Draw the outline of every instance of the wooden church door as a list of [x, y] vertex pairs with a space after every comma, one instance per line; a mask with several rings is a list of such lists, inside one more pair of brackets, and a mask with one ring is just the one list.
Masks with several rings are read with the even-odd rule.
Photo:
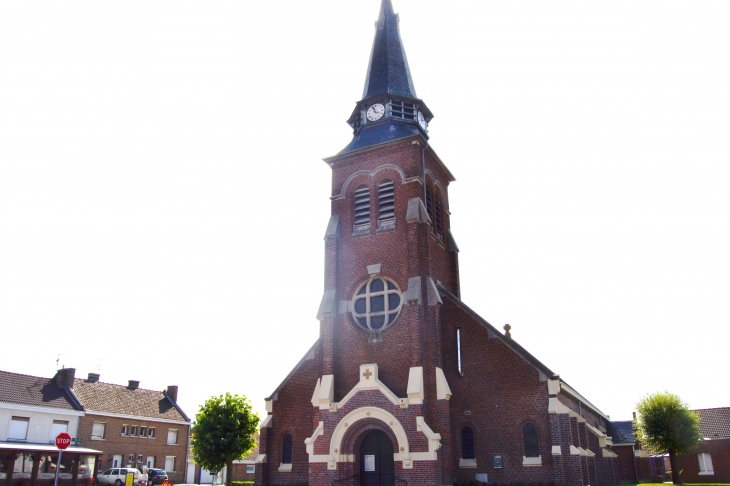
[[395, 482], [394, 470], [394, 452], [393, 445], [389, 437], [383, 432], [379, 430], [373, 430], [364, 439], [361, 444], [360, 451], [360, 470], [361, 486], [394, 486]]

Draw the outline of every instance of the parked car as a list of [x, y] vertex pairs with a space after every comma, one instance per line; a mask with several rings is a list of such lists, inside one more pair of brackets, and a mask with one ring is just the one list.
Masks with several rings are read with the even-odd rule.
[[147, 481], [148, 486], [152, 486], [155, 484], [161, 484], [164, 482], [168, 481], [168, 476], [166, 471], [161, 469], [149, 468], [147, 471], [148, 479], [148, 483]]
[[129, 473], [133, 474], [135, 481], [141, 472], [135, 468], [110, 468], [103, 472], [97, 476], [97, 483], [99, 484], [121, 486], [125, 484], [127, 474]]

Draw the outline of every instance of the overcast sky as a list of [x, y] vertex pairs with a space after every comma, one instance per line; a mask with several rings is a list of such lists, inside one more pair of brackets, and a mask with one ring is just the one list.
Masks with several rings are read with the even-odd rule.
[[[102, 381], [124, 385], [132, 378], [151, 390], [178, 384], [181, 407], [192, 417], [203, 400], [227, 391], [248, 395], [257, 410], [318, 337], [317, 310], [323, 290], [323, 237], [329, 216], [330, 170], [321, 159], [339, 152], [352, 138], [346, 121], [361, 94], [380, 0], [188, 1], [0, 2], [0, 370], [52, 377], [58, 364], [76, 368], [78, 377], [100, 370]], [[431, 144], [458, 180], [450, 186], [451, 229], [460, 248], [462, 300], [498, 328], [510, 322], [514, 338], [613, 419], [630, 419], [637, 400], [647, 392], [670, 390], [696, 408], [730, 406], [727, 380], [730, 305], [730, 1], [574, 1], [394, 0], [417, 93], [436, 115], [430, 126]]]

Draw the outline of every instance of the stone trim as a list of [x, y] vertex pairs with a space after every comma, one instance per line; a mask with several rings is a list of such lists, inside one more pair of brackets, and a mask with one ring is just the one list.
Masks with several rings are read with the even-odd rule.
[[406, 220], [407, 224], [412, 222], [432, 224], [432, 223], [427, 213], [427, 211], [421, 198], [416, 197], [409, 199], [407, 207]]
[[261, 423], [258, 429], [269, 428], [273, 425], [271, 423], [273, 416], [274, 415], [267, 415], [266, 417]]
[[610, 438], [606, 436], [606, 435], [596, 428], [587, 423], [585, 425], [588, 431], [597, 437], [599, 442], [599, 447], [604, 448], [608, 445], [612, 445]]
[[642, 450], [635, 450], [634, 453], [634, 457], [639, 458], [647, 458], [651, 457], [648, 453]]
[[292, 472], [292, 463], [285, 464], [281, 463], [278, 469], [279, 472], [284, 472], [288, 473]]
[[390, 413], [382, 409], [375, 407], [361, 407], [351, 412], [341, 419], [334, 431], [330, 443], [330, 451], [328, 463], [328, 470], [337, 470], [337, 462], [353, 462], [354, 458], [350, 461], [347, 454], [342, 454], [342, 440], [349, 426], [359, 420], [370, 418], [378, 419], [386, 424], [390, 427], [398, 442], [397, 448], [400, 452], [394, 454], [394, 461], [402, 461], [404, 469], [412, 469], [413, 467], [407, 435], [401, 423]]
[[339, 232], [339, 215], [332, 215], [329, 219], [324, 238], [326, 241], [329, 237], [338, 236]]
[[266, 463], [267, 461], [267, 455], [265, 454], [259, 454], [254, 461], [256, 463]]
[[403, 302], [413, 305], [413, 304], [422, 305], [421, 280], [421, 276], [415, 277], [410, 277], [408, 281], [408, 287], [406, 291], [402, 296]]
[[409, 371], [409, 376], [407, 388], [407, 392], [409, 404], [423, 404], [424, 398], [423, 368], [424, 367], [411, 367]]
[[523, 461], [522, 463], [523, 467], [535, 467], [542, 466], [542, 456], [540, 455], [537, 457], [529, 457], [523, 456]]
[[373, 176], [378, 172], [384, 169], [393, 169], [397, 171], [401, 177], [402, 184], [414, 181], [420, 181], [420, 177], [417, 176], [409, 179], [402, 168], [393, 164], [382, 164], [371, 171], [365, 170], [356, 171], [349, 176], [345, 181], [342, 186], [340, 194], [331, 196], [331, 200], [341, 199], [345, 198], [346, 191], [349, 185], [356, 177], [364, 174]]
[[[378, 379], [378, 364], [366, 364], [360, 366], [360, 380], [343, 398], [340, 402], [333, 404], [330, 408], [331, 412], [343, 408], [348, 401], [359, 391], [370, 390], [378, 390], [395, 405], [397, 405], [403, 408], [408, 408], [409, 400], [406, 398], [399, 398]], [[363, 376], [369, 373], [368, 377]]]
[[413, 461], [432, 460], [437, 460], [437, 450], [441, 448], [442, 445], [440, 441], [441, 437], [440, 433], [436, 433], [426, 424], [425, 419], [421, 416], [416, 416], [417, 427], [417, 431], [422, 432], [429, 440], [429, 452], [415, 452], [410, 454]]
[[557, 397], [550, 397], [549, 399], [548, 414], [567, 414], [571, 417], [576, 418], [579, 423], [585, 423], [586, 420], [568, 407], [560, 402]]
[[329, 462], [329, 455], [314, 455], [314, 443], [320, 435], [324, 435], [324, 422], [320, 421], [312, 436], [304, 440], [309, 458], [309, 463], [318, 462]]
[[459, 458], [459, 468], [476, 468], [477, 466], [476, 458], [472, 459], [467, 459]]
[[335, 305], [335, 301], [336, 291], [334, 288], [329, 290], [325, 290], [315, 319], [321, 320], [325, 318], [323, 317], [328, 314], [336, 314], [337, 309]]
[[601, 449], [603, 458], [616, 458], [619, 456], [618, 455], [604, 448], [605, 449]]
[[437, 396], [437, 400], [449, 400], [452, 394], [444, 373], [442, 369], [436, 366], [436, 378]]
[[553, 445], [552, 448], [551, 452], [553, 456], [557, 456], [561, 455], [561, 446], [559, 445]]

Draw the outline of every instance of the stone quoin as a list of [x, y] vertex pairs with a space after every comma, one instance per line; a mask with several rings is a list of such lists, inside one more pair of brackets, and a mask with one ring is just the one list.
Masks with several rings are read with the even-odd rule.
[[391, 0], [382, 0], [362, 98], [347, 121], [353, 128], [353, 139], [341, 152], [324, 160], [332, 169], [331, 217], [325, 231], [325, 276], [323, 297], [319, 306], [320, 337], [266, 401], [267, 416], [262, 422], [255, 484], [327, 486], [334, 485], [447, 485], [471, 479], [492, 483], [549, 483], [581, 485], [618, 485], [618, 465], [607, 433], [608, 417], [510, 337], [508, 326], [504, 335], [460, 300], [458, 248], [450, 229], [449, 186], [454, 177], [429, 142], [428, 125], [434, 115], [417, 96]]

